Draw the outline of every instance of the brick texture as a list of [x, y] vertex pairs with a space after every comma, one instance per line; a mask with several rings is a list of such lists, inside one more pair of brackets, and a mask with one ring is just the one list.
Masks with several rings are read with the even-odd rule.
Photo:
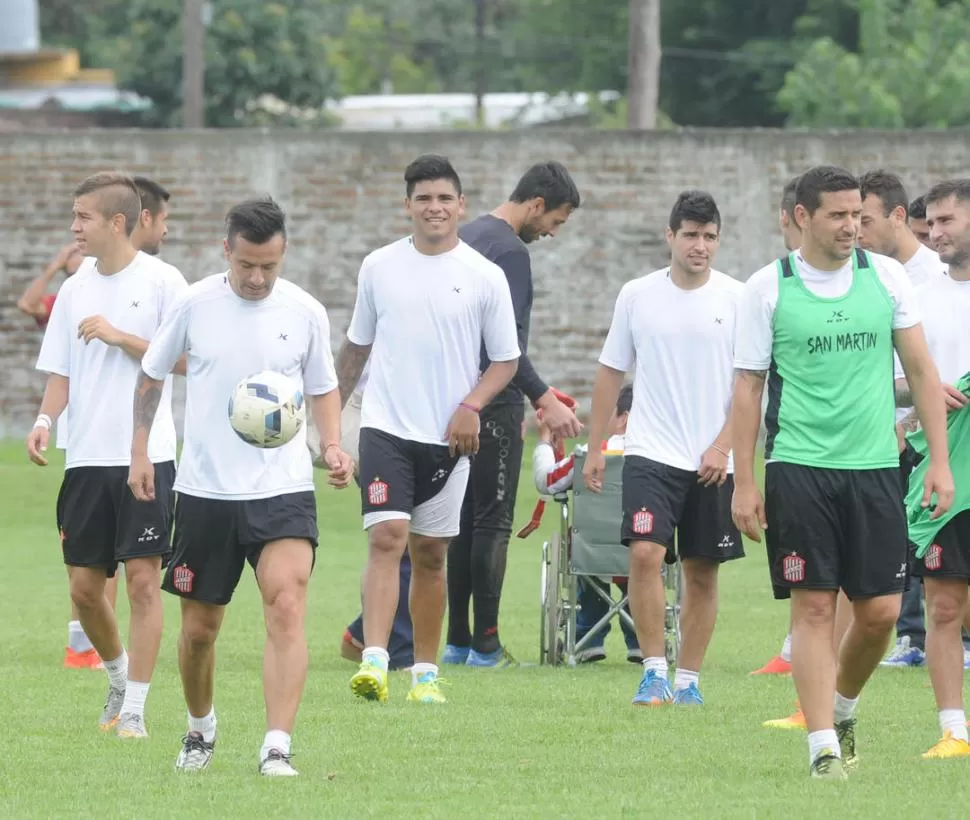
[[495, 133], [320, 133], [233, 131], [190, 133], [104, 130], [0, 133], [0, 380], [0, 435], [22, 435], [35, 416], [45, 379], [33, 370], [41, 337], [33, 323], [16, 311], [16, 298], [69, 238], [71, 188], [90, 172], [115, 168], [155, 177], [173, 192], [170, 235], [162, 256], [180, 268], [191, 282], [223, 268], [221, 241], [224, 214], [233, 203], [251, 194], [271, 193], [289, 213], [291, 237], [285, 274], [318, 296], [330, 310], [336, 347], [349, 321], [359, 263], [368, 251], [409, 232], [403, 209], [403, 169], [417, 154], [432, 151], [448, 154], [464, 179], [468, 219], [501, 203], [529, 163], [553, 157], [567, 164], [580, 186], [585, 204], [555, 239], [534, 245], [535, 305], [530, 353], [544, 378], [587, 402], [595, 361], [609, 323], [615, 297], [622, 283], [666, 263], [663, 228], [672, 202], [684, 187], [704, 187], [717, 198], [725, 224], [717, 268], [743, 279], [782, 250], [777, 230], [777, 199], [788, 177], [820, 162], [842, 165], [858, 173], [880, 165], [900, 172], [913, 195], [945, 176], [970, 174], [970, 143], [959, 133], [865, 132], [684, 131], [649, 134], [577, 130]]

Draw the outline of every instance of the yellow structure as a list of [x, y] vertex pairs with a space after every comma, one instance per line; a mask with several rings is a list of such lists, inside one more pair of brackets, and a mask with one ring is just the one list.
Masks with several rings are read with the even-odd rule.
[[115, 82], [114, 72], [107, 69], [81, 69], [78, 51], [71, 49], [52, 49], [48, 48], [30, 52], [16, 52], [0, 53], [0, 87], [17, 87], [21, 88], [79, 83], [107, 86], [114, 86]]

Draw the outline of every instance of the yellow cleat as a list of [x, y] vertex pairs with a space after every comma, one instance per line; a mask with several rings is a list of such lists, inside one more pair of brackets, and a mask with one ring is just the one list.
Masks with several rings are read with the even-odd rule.
[[805, 717], [800, 707], [791, 715], [784, 718], [768, 720], [763, 723], [763, 727], [770, 728], [793, 730], [806, 730], [807, 728]]
[[374, 664], [363, 662], [351, 679], [350, 684], [351, 690], [355, 696], [368, 700], [384, 703], [388, 700], [388, 690], [387, 671]]
[[442, 703], [446, 703], [446, 699], [440, 690], [440, 684], [444, 682], [430, 674], [426, 674], [421, 676], [416, 684], [412, 687], [407, 696], [407, 700], [411, 702], [434, 704]]
[[922, 759], [941, 759], [965, 757], [970, 757], [970, 743], [964, 740], [954, 737], [951, 732], [947, 731], [942, 739], [929, 750], [921, 755]]

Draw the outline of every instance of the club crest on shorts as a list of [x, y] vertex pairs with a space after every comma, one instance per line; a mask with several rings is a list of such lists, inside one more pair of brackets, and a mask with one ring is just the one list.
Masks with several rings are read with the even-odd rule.
[[174, 587], [178, 592], [185, 593], [191, 593], [193, 586], [195, 573], [185, 564], [173, 568], [172, 581]]
[[383, 481], [378, 477], [376, 477], [368, 486], [368, 501], [370, 505], [379, 506], [387, 503], [389, 496], [389, 487], [387, 483]]
[[632, 529], [635, 534], [639, 535], [643, 535], [651, 533], [653, 529], [654, 517], [646, 508], [642, 508], [633, 514], [632, 521]]
[[932, 571], [938, 571], [942, 565], [942, 554], [943, 550], [941, 546], [937, 544], [933, 544], [929, 548], [925, 556], [924, 561], [926, 569]]
[[784, 580], [791, 583], [799, 583], [805, 581], [805, 567], [806, 563], [804, 559], [795, 553], [783, 557], [782, 568]]

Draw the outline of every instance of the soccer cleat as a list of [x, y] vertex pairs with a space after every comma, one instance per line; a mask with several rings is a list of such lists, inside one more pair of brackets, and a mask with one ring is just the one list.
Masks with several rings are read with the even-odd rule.
[[762, 667], [748, 674], [751, 675], [791, 675], [791, 663], [778, 655], [773, 658]]
[[441, 664], [458, 665], [465, 665], [470, 653], [470, 647], [463, 647], [447, 644], [441, 660]]
[[961, 739], [954, 737], [950, 731], [946, 731], [942, 739], [926, 752], [920, 756], [924, 759], [942, 759], [964, 757], [970, 757], [970, 743]]
[[434, 704], [446, 703], [446, 699], [440, 690], [440, 686], [445, 680], [437, 678], [433, 672], [425, 672], [419, 676], [417, 681], [412, 687], [407, 696], [407, 701], [412, 702]]
[[645, 670], [635, 695], [632, 700], [633, 705], [644, 706], [656, 706], [671, 703], [673, 699], [673, 693], [666, 677], [662, 677], [654, 670]]
[[352, 676], [350, 683], [351, 690], [355, 696], [368, 700], [384, 703], [388, 700], [388, 689], [387, 672], [375, 664], [365, 661], [360, 664], [359, 670]]
[[791, 715], [784, 718], [767, 720], [762, 725], [767, 728], [772, 728], [792, 730], [807, 730], [807, 725], [805, 717], [799, 705], [796, 702], [796, 711]]
[[132, 713], [122, 713], [119, 718], [117, 725], [117, 737], [124, 739], [133, 739], [148, 738], [149, 735], [145, 726], [143, 716]]
[[101, 731], [108, 731], [116, 726], [119, 720], [120, 711], [124, 702], [125, 690], [109, 686], [107, 698], [99, 724]]
[[845, 766], [850, 768], [856, 766], [859, 760], [856, 750], [855, 730], [856, 722], [855, 718], [848, 719], [834, 724], [840, 746], [843, 762]]
[[693, 705], [703, 705], [703, 698], [696, 683], [691, 682], [688, 686], [675, 691], [673, 697], [673, 704], [690, 706]]
[[296, 776], [299, 774], [290, 763], [291, 755], [274, 748], [269, 750], [266, 758], [262, 760], [259, 766], [259, 774], [266, 776], [281, 776], [285, 777]]
[[469, 667], [484, 668], [506, 668], [518, 666], [518, 663], [508, 651], [505, 647], [501, 647], [494, 652], [490, 653], [479, 653], [472, 649], [469, 652], [465, 665]]
[[821, 752], [812, 763], [810, 769], [810, 774], [812, 778], [818, 779], [847, 780], [847, 775], [843, 761], [830, 750], [826, 749]]
[[94, 647], [81, 653], [66, 646], [63, 664], [63, 668], [74, 669], [103, 669], [103, 664], [100, 657]]
[[919, 667], [925, 665], [926, 659], [924, 651], [918, 647], [911, 645], [910, 636], [906, 635], [898, 639], [893, 649], [885, 659], [880, 662], [880, 666], [897, 668], [912, 667]]
[[201, 771], [206, 769], [210, 764], [214, 751], [215, 739], [211, 742], [206, 742], [201, 732], [189, 731], [182, 741], [182, 748], [177, 758], [175, 765], [176, 770], [183, 771]]

